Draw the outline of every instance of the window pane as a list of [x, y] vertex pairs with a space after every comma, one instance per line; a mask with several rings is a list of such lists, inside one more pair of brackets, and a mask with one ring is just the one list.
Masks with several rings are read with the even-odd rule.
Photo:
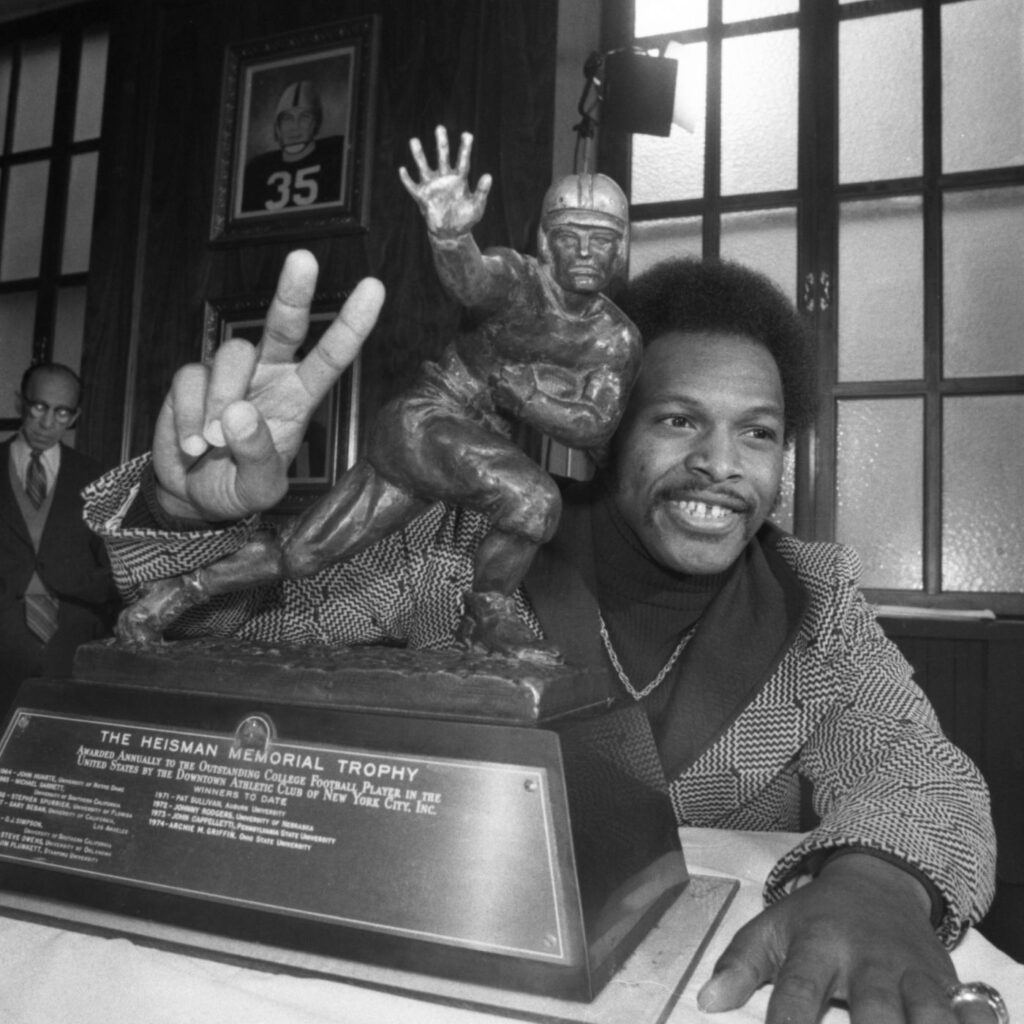
[[668, 138], [638, 134], [632, 136], [631, 189], [631, 202], [635, 204], [703, 197], [705, 138], [705, 94], [707, 46], [702, 43], [678, 47], [673, 54], [680, 62], [680, 74], [700, 94], [690, 98], [695, 118], [694, 131], [690, 133], [674, 124]]
[[635, 0], [635, 35], [640, 37], [703, 27], [707, 25], [708, 0], [674, 0], [670, 3], [660, 0]]
[[652, 265], [664, 259], [689, 255], [702, 256], [702, 219], [698, 217], [639, 222], [631, 225], [630, 234], [630, 254], [629, 275], [633, 278]]
[[840, 214], [838, 305], [839, 344], [838, 379], [842, 381], [921, 379], [923, 371], [923, 230], [921, 200], [915, 198], [843, 203]]
[[83, 38], [74, 133], [74, 141], [94, 139], [100, 136], [105, 88], [109, 34], [106, 30], [90, 32]]
[[798, 32], [789, 30], [725, 39], [723, 46], [722, 123], [722, 193], [729, 194], [796, 188], [797, 166]]
[[1024, 163], [1024, 18], [1024, 7], [1019, 0], [973, 0], [973, 2], [947, 5], [942, 8], [943, 134], [943, 163], [945, 171], [959, 171]]
[[5, 384], [0, 390], [0, 418], [17, 418], [18, 412], [15, 402], [15, 393], [19, 386], [22, 373], [31, 364], [36, 306], [36, 292], [0, 294], [0, 378]]
[[1021, 527], [1020, 511], [1024, 504], [1024, 473], [1020, 472], [1020, 439], [1024, 434], [1024, 395], [960, 396], [943, 400], [943, 589], [947, 591], [991, 592], [1024, 592], [1024, 531]]
[[837, 445], [837, 540], [857, 549], [865, 567], [861, 585], [870, 588], [920, 590], [923, 586], [922, 552], [923, 548], [923, 399], [841, 400], [838, 404]]
[[6, 142], [6, 128], [9, 102], [10, 98], [10, 88], [12, 65], [12, 51], [8, 48], [0, 48], [0, 154], [4, 153]]
[[78, 372], [81, 361], [85, 314], [86, 291], [85, 286], [59, 289], [53, 345], [53, 360], [65, 364]]
[[799, 0], [724, 0], [723, 11], [723, 21], [727, 23], [781, 14], [796, 12], [799, 7]]
[[95, 198], [98, 154], [94, 152], [72, 158], [70, 172], [62, 265], [62, 274], [88, 271]]
[[922, 169], [922, 104], [921, 15], [919, 10], [847, 21], [840, 24], [840, 120], [840, 181], [846, 182], [919, 175]]
[[26, 41], [23, 45], [18, 89], [13, 151], [17, 152], [51, 145], [57, 85], [60, 43], [57, 37]]
[[1024, 188], [946, 194], [944, 206], [944, 373], [946, 377], [1024, 374], [1024, 345], [1021, 341], [1021, 325], [1024, 321]]
[[795, 483], [795, 456], [791, 446], [785, 452], [783, 468], [783, 474], [778, 499], [776, 504], [769, 516], [770, 520], [781, 529], [788, 532], [793, 532], [794, 525]]
[[49, 174], [49, 161], [12, 166], [9, 171], [9, 187], [0, 260], [0, 280], [7, 281], [38, 276], [39, 271], [46, 193]]
[[764, 273], [779, 285], [788, 296], [795, 297], [796, 292], [797, 254], [796, 212], [793, 208], [727, 214], [722, 217], [720, 250], [723, 257], [744, 263]]

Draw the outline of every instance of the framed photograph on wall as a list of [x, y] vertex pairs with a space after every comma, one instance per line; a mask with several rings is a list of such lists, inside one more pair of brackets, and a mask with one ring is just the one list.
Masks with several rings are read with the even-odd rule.
[[[292, 514], [305, 508], [330, 489], [345, 470], [355, 463], [358, 453], [360, 362], [358, 357], [331, 390], [314, 413], [296, 457], [288, 470], [289, 488], [287, 496], [273, 509], [273, 514]], [[260, 340], [264, 322], [262, 312], [269, 305], [270, 297], [255, 299], [213, 301], [206, 303], [203, 361], [209, 362], [218, 346], [229, 338], [242, 338], [255, 344]], [[297, 360], [301, 360], [317, 342], [333, 319], [345, 295], [338, 299], [320, 300], [315, 303], [306, 340], [297, 352]]]
[[375, 101], [378, 25], [376, 17], [363, 17], [229, 46], [225, 57], [218, 152], [214, 184], [211, 238], [213, 242], [296, 238], [359, 232], [366, 229]]

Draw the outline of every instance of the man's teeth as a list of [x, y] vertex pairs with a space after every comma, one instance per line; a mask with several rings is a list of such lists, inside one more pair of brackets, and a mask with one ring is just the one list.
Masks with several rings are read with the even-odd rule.
[[732, 510], [723, 506], [696, 501], [686, 501], [677, 503], [682, 512], [688, 516], [715, 519], [724, 519], [733, 514]]

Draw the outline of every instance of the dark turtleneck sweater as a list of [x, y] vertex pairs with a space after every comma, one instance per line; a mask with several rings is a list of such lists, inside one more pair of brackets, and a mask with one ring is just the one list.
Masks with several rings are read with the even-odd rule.
[[666, 570], [651, 559], [618, 514], [600, 479], [564, 488], [562, 517], [557, 534], [537, 555], [524, 584], [544, 631], [570, 662], [599, 671], [609, 694], [625, 705], [634, 701], [617, 677], [598, 632], [598, 609], [602, 609], [617, 655], [632, 685], [640, 691], [656, 677], [691, 624], [697, 621], [697, 629], [668, 676], [643, 703], [668, 777], [673, 779], [721, 734], [756, 694], [797, 635], [807, 597], [802, 584], [775, 549], [776, 528], [764, 525], [728, 570], [719, 576], [690, 577]]
[[[598, 603], [614, 649], [624, 672], [636, 690], [641, 690], [654, 679], [671, 657], [681, 639], [697, 622], [734, 570], [735, 565], [722, 574], [688, 575], [665, 568], [649, 556], [606, 492], [594, 506], [592, 521]], [[643, 702], [649, 718], [656, 720], [667, 704], [669, 696], [679, 681], [680, 665], [678, 660], [666, 677]]]

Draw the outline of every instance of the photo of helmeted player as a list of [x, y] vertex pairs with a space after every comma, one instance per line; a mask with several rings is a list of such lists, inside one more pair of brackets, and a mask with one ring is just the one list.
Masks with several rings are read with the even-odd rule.
[[250, 70], [246, 80], [246, 113], [240, 151], [245, 163], [240, 182], [236, 184], [235, 217], [302, 212], [314, 209], [344, 206], [348, 198], [346, 176], [346, 130], [350, 121], [351, 85], [349, 81], [353, 60], [344, 50], [337, 55], [305, 62], [281, 62]]

